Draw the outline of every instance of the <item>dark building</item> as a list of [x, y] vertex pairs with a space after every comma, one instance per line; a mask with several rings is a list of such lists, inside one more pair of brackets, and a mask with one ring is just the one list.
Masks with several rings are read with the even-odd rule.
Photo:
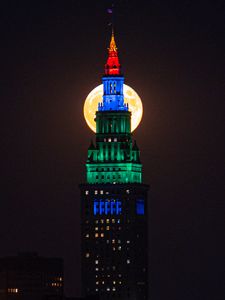
[[98, 106], [96, 114], [96, 142], [92, 142], [88, 150], [88, 157], [86, 165], [87, 183], [80, 185], [81, 193], [82, 239], [82, 291], [84, 296], [95, 296], [101, 299], [148, 299], [147, 267], [148, 263], [147, 238], [147, 199], [148, 185], [142, 184], [142, 166], [140, 160], [140, 152], [136, 143], [132, 141], [131, 128], [131, 114], [128, 105], [124, 103], [123, 89], [124, 85], [124, 78], [121, 73], [116, 44], [112, 33], [108, 57], [103, 78], [103, 101]]
[[34, 253], [26, 253], [13, 257], [0, 258], [0, 300], [9, 300], [13, 299], [24, 300], [63, 300], [63, 260], [59, 258], [49, 258], [41, 257]]

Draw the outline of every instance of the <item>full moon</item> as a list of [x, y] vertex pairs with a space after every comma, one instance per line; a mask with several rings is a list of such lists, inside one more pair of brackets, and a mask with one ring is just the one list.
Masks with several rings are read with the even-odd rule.
[[[95, 132], [96, 132], [95, 116], [96, 112], [98, 109], [98, 103], [102, 102], [103, 92], [103, 83], [92, 90], [88, 95], [85, 101], [83, 110], [85, 119], [89, 127]], [[134, 131], [138, 126], [142, 118], [143, 112], [143, 108], [141, 100], [137, 93], [132, 88], [125, 84], [123, 85], [124, 93], [124, 103], [128, 103], [129, 109], [131, 113], [131, 131]]]

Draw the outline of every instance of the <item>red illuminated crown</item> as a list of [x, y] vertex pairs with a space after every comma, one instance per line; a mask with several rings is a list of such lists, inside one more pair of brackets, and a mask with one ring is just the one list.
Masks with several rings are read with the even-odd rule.
[[121, 68], [119, 61], [117, 49], [114, 36], [114, 31], [112, 31], [111, 39], [109, 48], [108, 49], [108, 57], [107, 62], [105, 65], [105, 75], [120, 75], [120, 66]]

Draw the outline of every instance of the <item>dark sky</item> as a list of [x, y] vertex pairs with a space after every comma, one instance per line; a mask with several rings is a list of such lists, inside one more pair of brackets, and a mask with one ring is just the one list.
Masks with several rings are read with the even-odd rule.
[[[149, 220], [151, 299], [213, 300], [224, 299], [225, 283], [224, 165], [225, 65], [225, 1], [167, 1], [160, 0], [138, 1], [121, 0], [116, 2], [116, 39], [127, 84], [133, 87], [141, 97], [144, 105], [144, 117], [134, 136], [140, 148], [144, 172], [144, 182], [151, 184]], [[0, 3], [0, 53], [1, 145], [0, 149], [1, 167], [0, 212], [0, 256], [13, 255], [20, 251], [38, 251], [41, 255], [63, 257], [65, 262], [66, 289], [67, 295], [80, 295], [80, 204], [78, 184], [85, 181], [85, 162], [90, 139], [95, 137], [85, 124], [82, 112], [84, 101], [88, 93], [101, 82], [110, 34], [106, 9], [109, 1], [92, 1], [66, 0], [62, 1], [5, 1]]]

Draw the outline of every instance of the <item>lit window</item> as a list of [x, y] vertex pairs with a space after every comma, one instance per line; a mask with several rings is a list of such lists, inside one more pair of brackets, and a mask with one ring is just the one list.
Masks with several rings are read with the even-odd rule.
[[96, 278], [98, 278], [98, 275], [95, 275]]
[[101, 233], [101, 237], [104, 237], [104, 233]]
[[95, 260], [95, 264], [98, 264], [100, 262], [97, 260]]
[[120, 286], [122, 283], [120, 280], [119, 282]]
[[117, 274], [119, 275], [117, 276], [121, 278], [123, 276], [121, 274]]
[[103, 280], [102, 282], [103, 286], [105, 283]]
[[18, 293], [18, 288], [8, 288], [8, 293]]
[[100, 194], [103, 194], [103, 190], [102, 191], [101, 189]]
[[131, 241], [127, 240], [127, 244], [130, 244], [130, 242]]
[[98, 192], [99, 191], [95, 190], [95, 194], [98, 194]]
[[116, 291], [116, 288], [114, 287], [111, 289], [114, 291]]
[[106, 192], [106, 194], [109, 194], [109, 192]]
[[87, 238], [89, 238], [89, 234], [88, 233], [84, 236]]
[[106, 220], [107, 225], [110, 221], [109, 219], [106, 219]]
[[112, 266], [112, 269], [115, 270], [117, 268], [114, 266]]
[[121, 244], [121, 240], [118, 240], [118, 244]]
[[96, 290], [97, 293], [99, 289], [98, 288], [94, 289]]
[[127, 264], [130, 264], [130, 259], [127, 259]]
[[108, 274], [107, 277], [110, 278], [110, 274]]
[[99, 285], [99, 281], [96, 281], [96, 285]]
[[95, 233], [95, 236], [96, 238], [100, 236], [99, 235], [98, 233]]
[[113, 281], [114, 286], [116, 283], [116, 281]]
[[90, 257], [90, 253], [86, 253], [85, 256], [87, 258], [89, 258]]
[[110, 289], [111, 288], [107, 287], [107, 291], [110, 291]]
[[86, 189], [85, 194], [88, 195], [89, 193], [88, 189], [87, 191]]
[[104, 224], [104, 219], [101, 219], [101, 223]]
[[112, 248], [114, 252], [116, 249], [114, 246], [113, 248]]
[[108, 138], [108, 142], [111, 142], [112, 141], [111, 138]]
[[112, 242], [112, 244], [115, 244], [115, 239], [113, 239]]
[[118, 248], [119, 252], [121, 250], [121, 246], [119, 246]]
[[137, 215], [144, 215], [144, 200], [142, 199], [138, 199], [136, 202], [136, 211]]
[[115, 223], [115, 219], [112, 219], [112, 223]]
[[120, 219], [118, 219], [117, 221], [118, 225], [120, 223]]
[[99, 268], [95, 268], [95, 271], [99, 271]]
[[95, 223], [98, 224], [100, 222], [97, 220], [95, 220]]
[[129, 194], [130, 192], [129, 188], [128, 190], [127, 188], [126, 193]]
[[95, 227], [95, 231], [98, 231], [99, 228], [97, 227]]
[[110, 228], [109, 226], [106, 226], [106, 227], [107, 232]]
[[109, 244], [109, 240], [106, 240], [106, 243]]
[[117, 138], [114, 138], [114, 142], [117, 142]]

